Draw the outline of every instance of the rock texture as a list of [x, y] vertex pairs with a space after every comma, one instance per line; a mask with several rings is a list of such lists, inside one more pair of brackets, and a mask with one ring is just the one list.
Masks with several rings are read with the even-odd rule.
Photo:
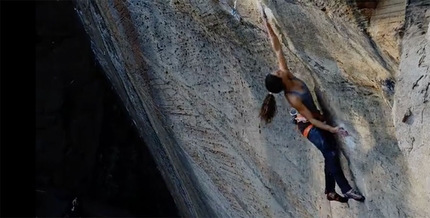
[[400, 47], [402, 39], [404, 32], [404, 25], [406, 4], [406, 0], [380, 0], [376, 7], [373, 11], [370, 19], [368, 31], [371, 36], [384, 53], [398, 64], [399, 64], [400, 60]]
[[[429, 194], [425, 189], [429, 174], [415, 172], [430, 165], [425, 155], [405, 153], [405, 142], [410, 138], [395, 137], [404, 128], [411, 132], [422, 125], [417, 116], [429, 105], [417, 100], [412, 113], [416, 117], [414, 126], [405, 126], [397, 121], [397, 112], [392, 113], [394, 99], [396, 111], [405, 112], [396, 100], [401, 99], [402, 104], [412, 103], [408, 98], [411, 87], [400, 80], [394, 95], [395, 76], [402, 76], [395, 61], [379, 48], [359, 24], [359, 16], [355, 12], [356, 5], [334, 0], [330, 1], [314, 0], [262, 1], [267, 6], [270, 18], [281, 38], [285, 55], [291, 71], [308, 83], [320, 100], [321, 106], [334, 122], [347, 128], [352, 135], [339, 140], [343, 166], [351, 184], [359, 189], [368, 199], [365, 203], [352, 202], [348, 204], [330, 203], [324, 198], [323, 158], [314, 146], [302, 138], [290, 121], [288, 113], [289, 105], [280, 95], [278, 99], [278, 113], [273, 123], [267, 126], [263, 125], [257, 117], [260, 105], [267, 92], [264, 87], [264, 76], [278, 67], [256, 8], [256, 0], [237, 1], [237, 9], [242, 18], [241, 23], [230, 14], [233, 1], [172, 0], [168, 1], [116, 0], [76, 1], [76, 8], [92, 40], [94, 53], [118, 92], [155, 159], [184, 217], [424, 217], [430, 212], [427, 206]], [[405, 51], [417, 49], [414, 29], [409, 29], [410, 35], [404, 41]], [[428, 144], [417, 144], [425, 141], [415, 136], [416, 151], [428, 151]], [[406, 68], [417, 60], [403, 56], [401, 63]], [[407, 71], [408, 75], [426, 74], [423, 71]], [[414, 92], [420, 92], [426, 85], [421, 82]], [[423, 20], [422, 28], [426, 28], [428, 21]], [[402, 98], [398, 93], [409, 94]], [[402, 81], [416, 80], [408, 77]], [[419, 161], [412, 157], [423, 157]]]
[[[399, 147], [407, 160], [409, 171], [408, 179], [413, 187], [409, 199], [420, 199], [416, 201], [417, 207], [425, 208], [428, 207], [430, 200], [430, 158], [430, 125], [428, 121], [430, 114], [430, 75], [429, 71], [430, 63], [430, 45], [429, 47], [430, 34], [428, 30], [430, 19], [430, 1], [415, 1], [411, 0], [407, 6], [405, 26], [405, 33], [402, 45], [402, 52], [400, 66], [400, 70], [397, 76], [397, 81], [393, 113]], [[429, 216], [428, 209], [423, 211], [414, 216]]]

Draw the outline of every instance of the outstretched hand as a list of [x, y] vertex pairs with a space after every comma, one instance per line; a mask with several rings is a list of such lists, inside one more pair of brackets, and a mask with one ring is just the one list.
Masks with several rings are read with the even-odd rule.
[[336, 126], [336, 128], [335, 126], [331, 132], [334, 133], [338, 133], [342, 136], [344, 137], [349, 135], [348, 131], [346, 130], [342, 127]]

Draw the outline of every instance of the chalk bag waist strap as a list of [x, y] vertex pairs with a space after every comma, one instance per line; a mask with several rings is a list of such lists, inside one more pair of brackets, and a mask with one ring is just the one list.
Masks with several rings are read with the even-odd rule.
[[305, 128], [302, 133], [305, 138], [309, 138], [308, 137], [310, 131], [314, 126], [315, 125], [311, 124]]

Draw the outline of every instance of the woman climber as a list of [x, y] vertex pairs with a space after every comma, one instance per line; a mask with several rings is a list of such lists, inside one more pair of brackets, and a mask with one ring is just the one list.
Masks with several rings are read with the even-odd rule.
[[[283, 91], [285, 97], [292, 107], [296, 109], [297, 113], [291, 115], [294, 115], [298, 128], [306, 138], [316, 146], [321, 152], [325, 160], [324, 173], [325, 171], [325, 192], [328, 200], [332, 201], [347, 202], [349, 198], [359, 201], [364, 201], [366, 198], [350, 186], [343, 173], [340, 164], [338, 153], [335, 147], [333, 134], [338, 133], [344, 136], [348, 133], [341, 127], [335, 127], [328, 125], [324, 122], [324, 118], [315, 105], [311, 94], [307, 86], [304, 82], [293, 75], [289, 70], [281, 48], [279, 40], [268, 21], [267, 16], [263, 8], [260, 6], [262, 17], [271, 40], [272, 47], [276, 53], [279, 64], [279, 69], [272, 73], [267, 74], [265, 81], [265, 85], [269, 93], [264, 99], [259, 116], [267, 123], [271, 122], [276, 112], [276, 105], [275, 96], [271, 93], [279, 93]], [[343, 192], [344, 198], [335, 192], [335, 181]]]

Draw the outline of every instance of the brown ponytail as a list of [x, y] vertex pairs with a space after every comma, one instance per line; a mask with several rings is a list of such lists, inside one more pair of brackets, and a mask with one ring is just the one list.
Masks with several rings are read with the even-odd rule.
[[269, 93], [270, 94], [267, 94], [261, 107], [260, 114], [259, 112], [259, 117], [264, 120], [266, 124], [270, 123], [275, 115], [277, 111], [275, 96], [273, 94]]

